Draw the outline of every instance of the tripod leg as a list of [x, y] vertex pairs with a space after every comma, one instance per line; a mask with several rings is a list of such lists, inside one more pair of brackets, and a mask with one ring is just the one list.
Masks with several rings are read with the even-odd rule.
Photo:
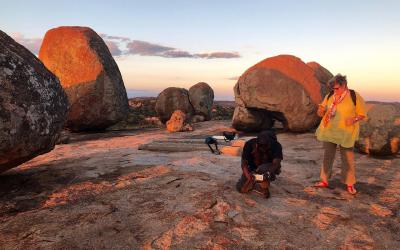
[[207, 144], [210, 149], [213, 154], [214, 152], [214, 151], [210, 145], [211, 144]]

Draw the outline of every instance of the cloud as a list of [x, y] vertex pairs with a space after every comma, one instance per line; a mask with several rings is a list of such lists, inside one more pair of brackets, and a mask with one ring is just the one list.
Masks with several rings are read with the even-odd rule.
[[[178, 49], [173, 47], [166, 46], [139, 40], [132, 40], [127, 37], [106, 35], [108, 34], [99, 33], [106, 44], [112, 55], [113, 56], [131, 55], [150, 56], [156, 56], [168, 58], [197, 58], [210, 59], [221, 58], [228, 59], [241, 57], [238, 52], [221, 52], [197, 53], [191, 53], [187, 51]], [[23, 45], [33, 53], [38, 55], [42, 42], [42, 38], [26, 38], [22, 33], [14, 33], [10, 36], [19, 43]]]
[[121, 48], [123, 44], [125, 44], [131, 41], [131, 39], [127, 37], [117, 36], [113, 36], [102, 33], [99, 33], [100, 37], [103, 39], [110, 51], [113, 56], [121, 56], [124, 52]]
[[228, 80], [233, 80], [237, 81], [239, 78], [239, 76], [234, 76], [236, 77], [230, 77], [226, 79]]
[[240, 57], [239, 53], [235, 52], [215, 52], [194, 54], [187, 51], [181, 50], [172, 47], [162, 46], [164, 45], [155, 44], [144, 41], [137, 40], [133, 40], [127, 44], [128, 51], [125, 53], [128, 54], [138, 55], [145, 56], [156, 56], [170, 58], [203, 58], [207, 59], [222, 58], [228, 59], [233, 58], [238, 58]]
[[119, 47], [119, 43], [113, 41], [107, 40], [105, 40], [105, 42], [107, 46], [110, 51], [110, 53], [114, 56], [118, 56], [122, 55], [122, 51]]
[[210, 59], [221, 58], [229, 59], [232, 58], [238, 58], [240, 57], [239, 53], [235, 52], [211, 52], [209, 53], [204, 53], [196, 54], [195, 56], [202, 58]]
[[12, 33], [11, 36], [13, 39], [25, 47], [33, 53], [37, 55], [38, 55], [42, 42], [42, 38], [25, 38], [23, 34], [19, 33]]
[[109, 40], [117, 40], [123, 42], [127, 42], [131, 41], [131, 39], [127, 37], [117, 36], [112, 36], [102, 33], [98, 34], [104, 39]]
[[131, 54], [135, 54], [143, 56], [163, 56], [163, 53], [168, 51], [175, 50], [175, 48], [163, 46], [162, 45], [154, 44], [148, 42], [137, 40], [133, 40], [127, 44], [128, 52], [126, 53]]
[[192, 58], [195, 56], [186, 51], [172, 50], [170, 50], [165, 52], [160, 56], [171, 58]]

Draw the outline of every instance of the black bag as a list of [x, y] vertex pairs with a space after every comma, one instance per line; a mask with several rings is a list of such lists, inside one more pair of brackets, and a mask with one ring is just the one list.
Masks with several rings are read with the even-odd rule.
[[235, 139], [236, 134], [235, 132], [225, 131], [223, 132], [224, 140], [227, 142]]
[[[213, 154], [215, 154], [219, 155], [220, 153], [220, 152], [218, 148], [218, 143], [216, 139], [212, 137], [207, 137], [205, 140], [205, 142], [210, 149]], [[215, 145], [215, 151], [211, 146], [212, 144]]]

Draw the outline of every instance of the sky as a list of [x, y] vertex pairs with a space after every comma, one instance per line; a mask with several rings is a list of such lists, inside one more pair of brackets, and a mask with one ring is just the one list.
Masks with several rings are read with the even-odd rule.
[[109, 47], [120, 69], [129, 97], [138, 96], [156, 96], [164, 89], [171, 86], [187, 88], [199, 82], [207, 82], [214, 90], [216, 100], [234, 100], [233, 88], [239, 76], [247, 69], [261, 60], [282, 54], [289, 54], [300, 58], [305, 62], [316, 61], [335, 75], [339, 73], [347, 75], [349, 87], [356, 90], [367, 100], [390, 101], [400, 101], [400, 16], [400, 1], [340, 0], [331, 1], [311, 0], [249, 1], [239, 0], [165, 1], [79, 0], [50, 0], [33, 1], [29, 0], [0, 0], [0, 29], [36, 54], [47, 30], [61, 26], [89, 26], [100, 35]]

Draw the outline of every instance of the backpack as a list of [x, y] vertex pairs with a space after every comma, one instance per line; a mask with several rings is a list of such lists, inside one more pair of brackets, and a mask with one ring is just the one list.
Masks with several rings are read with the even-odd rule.
[[227, 142], [235, 139], [236, 133], [234, 132], [227, 131], [223, 131], [223, 136], [225, 141]]
[[[354, 90], [353, 89], [349, 89], [352, 101], [354, 105], [355, 107], [356, 105], [356, 94]], [[330, 91], [327, 97], [327, 100], [332, 96], [334, 92], [332, 91]]]

